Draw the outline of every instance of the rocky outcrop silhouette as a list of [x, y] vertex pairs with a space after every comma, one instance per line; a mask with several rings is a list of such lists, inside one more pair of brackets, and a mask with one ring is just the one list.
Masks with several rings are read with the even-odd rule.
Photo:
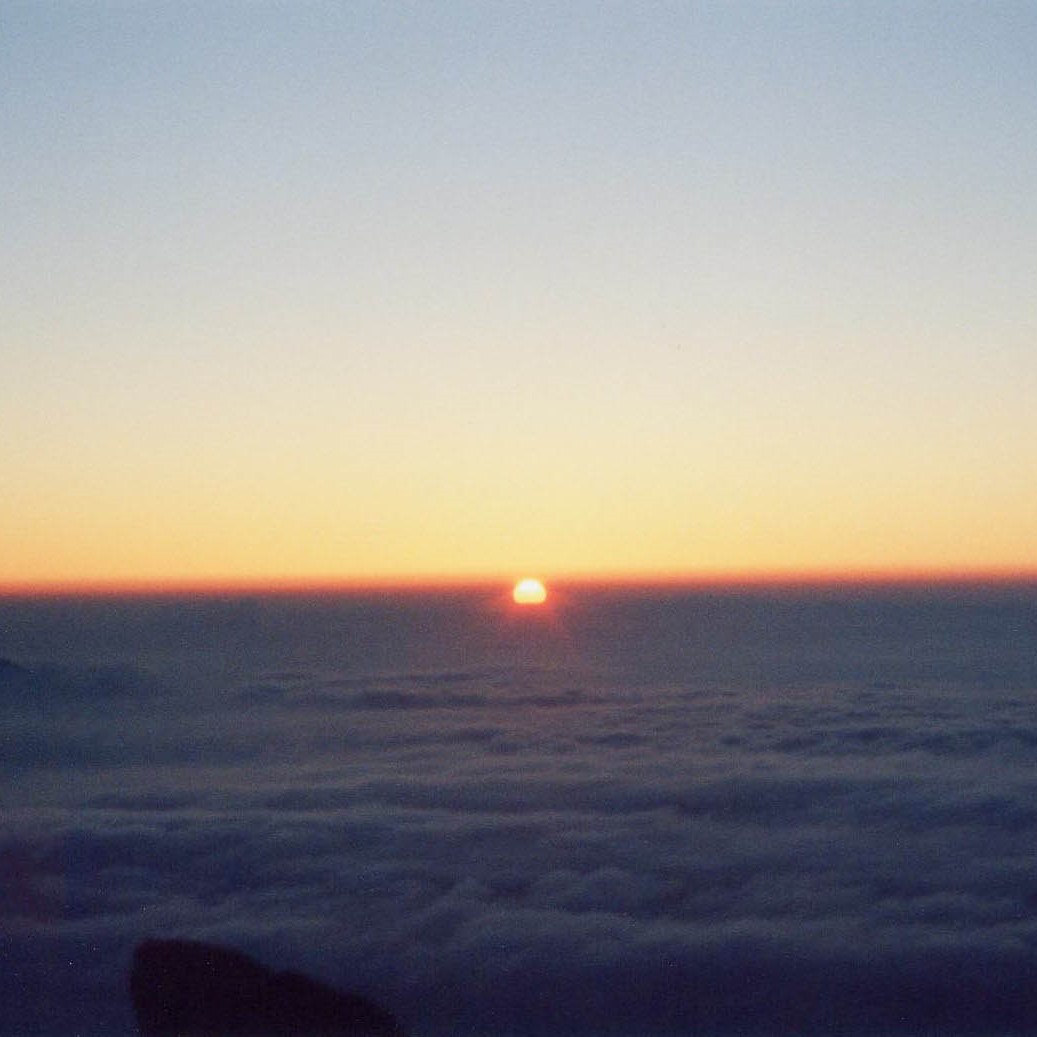
[[129, 982], [140, 1037], [403, 1037], [403, 1032], [390, 1012], [361, 996], [343, 993], [298, 973], [272, 971], [239, 951], [205, 943], [175, 940], [151, 940], [137, 946]]

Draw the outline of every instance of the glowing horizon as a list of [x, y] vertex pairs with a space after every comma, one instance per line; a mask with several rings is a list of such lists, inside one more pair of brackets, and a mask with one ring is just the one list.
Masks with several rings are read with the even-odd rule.
[[[386, 593], [420, 593], [457, 590], [511, 595], [516, 579], [506, 574], [420, 574], [409, 577], [311, 578], [240, 578], [137, 580], [77, 580], [0, 583], [0, 597], [110, 597], [253, 594], [260, 596]], [[601, 573], [557, 573], [544, 580], [545, 586], [566, 589], [576, 588], [725, 590], [810, 587], [968, 587], [1028, 585], [1037, 583], [1037, 567], [1010, 569], [919, 569], [764, 571]]]

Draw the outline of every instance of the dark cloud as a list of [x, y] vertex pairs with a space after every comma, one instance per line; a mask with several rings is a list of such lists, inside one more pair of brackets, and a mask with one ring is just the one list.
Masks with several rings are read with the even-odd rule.
[[[220, 677], [189, 668], [95, 664], [6, 668], [0, 713], [5, 727], [5, 823], [0, 836], [0, 1034], [132, 1034], [124, 979], [132, 949], [142, 938], [180, 937], [215, 941], [370, 997], [390, 1008], [418, 1037], [462, 1033], [549, 1035], [721, 1033], [1037, 1033], [1037, 883], [1032, 866], [1037, 790], [1030, 749], [1037, 734], [1036, 685], [889, 679], [886, 652], [903, 662], [898, 624], [882, 623], [848, 678], [855, 629], [873, 613], [835, 610], [840, 634], [817, 649], [796, 625], [811, 618], [786, 602], [774, 620], [808, 661], [847, 653], [815, 683], [785, 676], [783, 662], [743, 685], [712, 660], [704, 677], [688, 677], [689, 660], [631, 674], [629, 660], [607, 675], [600, 665], [615, 645], [590, 642], [584, 671], [569, 657], [557, 665], [377, 666], [382, 646], [335, 667], [336, 650], [307, 667], [298, 648], [279, 664], [268, 644], [251, 668], [237, 658]], [[646, 637], [650, 618], [665, 628], [656, 661], [680, 657], [672, 612], [616, 601]], [[785, 658], [744, 602], [726, 613], [714, 605], [711, 637], [744, 619], [775, 658]], [[907, 624], [949, 654], [948, 634], [910, 605]], [[1026, 648], [1019, 646], [1003, 672], [1025, 673]], [[230, 609], [233, 632], [263, 618]], [[182, 620], [180, 633], [208, 629], [201, 615]], [[961, 616], [936, 610], [960, 637]]]

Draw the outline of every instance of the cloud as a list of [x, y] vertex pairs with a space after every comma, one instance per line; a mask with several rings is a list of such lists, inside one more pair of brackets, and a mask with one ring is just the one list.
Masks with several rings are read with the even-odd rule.
[[588, 665], [389, 667], [367, 674], [328, 665], [232, 666], [223, 678], [167, 668], [35, 666], [9, 680], [0, 715], [11, 737], [0, 849], [0, 1034], [132, 1034], [123, 979], [134, 944], [151, 936], [213, 940], [359, 992], [391, 1008], [414, 1034], [618, 1034], [850, 1032], [1037, 1032], [1037, 1006], [1030, 979], [1037, 951], [1037, 904], [1032, 865], [1037, 789], [1029, 749], [1037, 735], [1030, 692], [1019, 687], [877, 680], [871, 667], [844, 678], [755, 681], [692, 679], [674, 663], [663, 680], [601, 674], [602, 649]]

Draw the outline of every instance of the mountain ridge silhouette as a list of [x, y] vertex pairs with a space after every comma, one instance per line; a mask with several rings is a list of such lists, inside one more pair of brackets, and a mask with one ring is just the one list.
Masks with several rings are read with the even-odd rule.
[[386, 1009], [359, 995], [346, 993], [296, 972], [272, 970], [240, 951], [217, 945], [189, 940], [147, 940], [135, 948], [130, 976], [130, 991], [140, 1037], [320, 1037], [406, 1037], [395, 1018]]

